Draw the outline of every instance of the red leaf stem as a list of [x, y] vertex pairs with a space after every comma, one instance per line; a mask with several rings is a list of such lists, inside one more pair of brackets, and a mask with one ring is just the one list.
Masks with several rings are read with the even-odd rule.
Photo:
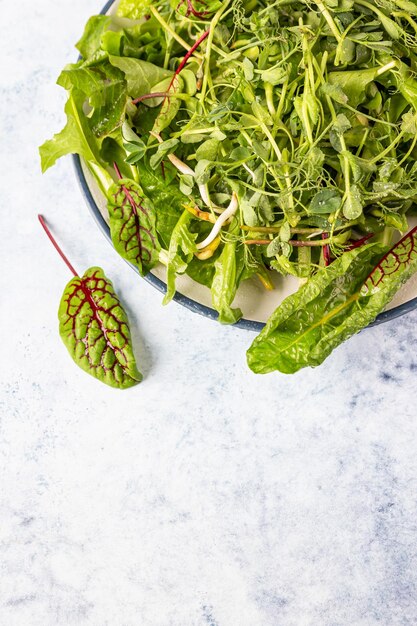
[[159, 92], [146, 94], [137, 98], [131, 102], [134, 104], [137, 104], [143, 100], [152, 98], [157, 97], [164, 97], [165, 99], [170, 97], [169, 91], [170, 91], [177, 77], [185, 66], [187, 62], [192, 55], [195, 51], [200, 45], [208, 36], [210, 32], [210, 29], [208, 29], [200, 36], [187, 52], [183, 58], [175, 72], [173, 77], [169, 84], [167, 92], [163, 93]]
[[[329, 244], [326, 244], [323, 248], [323, 258], [325, 267], [329, 266], [330, 262], [331, 262], [330, 255], [330, 248]], [[323, 232], [321, 236], [322, 236], [322, 240], [328, 239], [328, 233], [324, 232]]]
[[78, 274], [65, 255], [61, 249], [53, 236], [42, 215], [38, 214], [38, 218], [45, 232], [53, 245], [69, 269], [75, 277], [78, 277]]
[[347, 249], [348, 251], [359, 247], [363, 245], [364, 243], [375, 235], [375, 233], [370, 233], [365, 236], [355, 241], [350, 245], [349, 245]]
[[[187, 10], [185, 15], [187, 18], [191, 14], [195, 17], [199, 18], [203, 18], [211, 13], [207, 10], [201, 11], [196, 10], [193, 5], [191, 0], [181, 0], [177, 7], [177, 11], [184, 3], [184, 1], [186, 1], [187, 6]], [[200, 0], [200, 4], [204, 5], [202, 6], [207, 6], [205, 2], [202, 0]]]

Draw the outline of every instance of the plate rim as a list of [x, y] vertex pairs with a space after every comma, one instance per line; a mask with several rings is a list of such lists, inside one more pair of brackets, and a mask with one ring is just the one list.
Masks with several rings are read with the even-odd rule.
[[[114, 250], [110, 234], [110, 229], [94, 199], [84, 173], [79, 155], [73, 153], [72, 158], [76, 175], [88, 208], [97, 225]], [[217, 320], [218, 312], [211, 308], [194, 300], [187, 296], [176, 291], [173, 300], [195, 313], [213, 320]], [[381, 312], [372, 323], [367, 326], [367, 328], [372, 327], [391, 320], [406, 314], [417, 308], [417, 297], [395, 307], [387, 311]], [[258, 332], [259, 332], [265, 327], [266, 323], [242, 318], [230, 326]], [[166, 293], [166, 283], [150, 272], [142, 278], [162, 293]], [[100, 14], [106, 14], [116, 0], [108, 0], [100, 12]], [[135, 266], [127, 261], [124, 261], [137, 273], [139, 272]]]

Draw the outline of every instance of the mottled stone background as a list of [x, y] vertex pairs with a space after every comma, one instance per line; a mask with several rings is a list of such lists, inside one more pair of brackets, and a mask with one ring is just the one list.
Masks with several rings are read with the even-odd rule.
[[[1, 1], [0, 133], [1, 137], [1, 254], [0, 578], [0, 625], [5, 626], [396, 626], [417, 624], [417, 487], [416, 474], [417, 312], [359, 335], [334, 352], [324, 366], [289, 377], [280, 374], [256, 378], [246, 367], [245, 350], [253, 337], [248, 332], [219, 326], [174, 304], [162, 308], [161, 295], [134, 274], [105, 241], [87, 211], [68, 159], [41, 177], [36, 146], [63, 126], [64, 92], [53, 84], [62, 66], [75, 58], [72, 46], [88, 16], [101, 8], [94, 0]], [[37, 224], [36, 213], [45, 213], [77, 269], [99, 263], [113, 279], [129, 311], [144, 383], [124, 393], [102, 386], [73, 365], [58, 337], [56, 313], [61, 291], [70, 276]]]

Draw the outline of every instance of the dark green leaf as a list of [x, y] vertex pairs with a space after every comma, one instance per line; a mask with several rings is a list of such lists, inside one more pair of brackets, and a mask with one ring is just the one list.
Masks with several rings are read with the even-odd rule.
[[385, 305], [388, 300], [380, 297], [374, 298], [362, 295], [361, 291], [370, 272], [383, 254], [384, 248], [377, 244], [373, 244], [344, 253], [328, 267], [320, 270], [312, 277], [294, 294], [286, 298], [269, 319], [264, 329], [254, 341], [248, 351], [248, 364], [255, 373], [265, 373], [276, 370], [286, 373], [294, 373], [303, 367], [319, 365], [335, 347], [372, 321]]
[[329, 214], [334, 212], [338, 210], [341, 206], [342, 198], [339, 192], [335, 189], [323, 189], [315, 194], [308, 208], [310, 213], [317, 214]]

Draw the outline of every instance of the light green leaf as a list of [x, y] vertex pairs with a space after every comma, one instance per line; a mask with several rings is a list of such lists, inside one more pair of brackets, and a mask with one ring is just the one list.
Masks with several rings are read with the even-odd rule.
[[175, 283], [176, 275], [184, 273], [193, 257], [193, 254], [197, 251], [195, 242], [197, 235], [190, 232], [188, 228], [192, 218], [191, 213], [185, 209], [172, 232], [168, 251], [167, 274], [167, 291], [163, 301], [163, 305], [169, 303], [175, 294]]
[[101, 38], [103, 34], [109, 26], [111, 22], [110, 16], [100, 15], [90, 17], [85, 27], [84, 32], [80, 40], [77, 42], [76, 47], [84, 59], [88, 59], [94, 55], [99, 51], [101, 43]]
[[83, 109], [85, 98], [84, 94], [73, 89], [65, 106], [65, 111], [67, 118], [67, 123], [64, 129], [50, 140], [46, 141], [39, 149], [41, 160], [42, 171], [44, 172], [55, 164], [56, 160], [65, 155], [71, 153], [80, 155], [88, 162], [97, 162], [101, 164], [100, 151], [100, 140], [95, 138], [89, 126], [88, 119], [84, 114]]
[[163, 130], [168, 127], [177, 114], [179, 110], [181, 103], [179, 99], [175, 97], [175, 94], [182, 93], [183, 87], [183, 82], [180, 76], [177, 76], [169, 89], [170, 96], [165, 97], [160, 110], [153, 127], [153, 132], [158, 134]]
[[117, 15], [123, 17], [129, 18], [133, 20], [137, 20], [141, 18], [149, 13], [150, 6], [152, 5], [152, 0], [120, 0], [117, 9]]
[[282, 66], [280, 67], [273, 68], [266, 70], [262, 71], [261, 76], [262, 81], [267, 82], [273, 85], [283, 84], [287, 78], [287, 71]]
[[218, 150], [220, 143], [217, 139], [208, 139], [199, 146], [196, 151], [196, 158], [198, 161], [204, 159], [209, 161], [213, 161], [216, 159]]
[[242, 313], [240, 309], [231, 307], [238, 287], [238, 278], [236, 254], [236, 241], [225, 243], [222, 251], [215, 263], [215, 271], [211, 287], [212, 305], [219, 312], [218, 321], [224, 324], [231, 324], [235, 323], [242, 317]]
[[347, 196], [343, 205], [343, 214], [346, 219], [351, 220], [356, 219], [362, 215], [363, 209], [361, 195], [358, 185], [352, 184], [347, 194]]
[[121, 389], [131, 387], [143, 379], [137, 368], [133, 352], [127, 316], [115, 292], [111, 282], [100, 267], [90, 267], [82, 277], [74, 277], [67, 285], [61, 300], [58, 314], [60, 335], [72, 358], [79, 367], [105, 384]]
[[103, 137], [110, 134], [123, 123], [127, 102], [127, 90], [123, 72], [107, 63], [101, 63], [95, 66], [85, 67], [69, 66], [60, 74], [57, 83], [68, 90], [74, 88], [84, 93], [93, 110], [88, 119], [91, 129], [96, 136]]
[[125, 57], [110, 56], [109, 58], [112, 65], [120, 69], [125, 75], [127, 82], [128, 93], [134, 99], [142, 96], [151, 93], [153, 87], [165, 79], [173, 77], [173, 73], [156, 65], [140, 59]]
[[242, 64], [244, 72], [245, 79], [249, 81], [253, 80], [254, 74], [254, 66], [252, 62], [251, 62], [249, 58], [245, 57], [243, 60]]

